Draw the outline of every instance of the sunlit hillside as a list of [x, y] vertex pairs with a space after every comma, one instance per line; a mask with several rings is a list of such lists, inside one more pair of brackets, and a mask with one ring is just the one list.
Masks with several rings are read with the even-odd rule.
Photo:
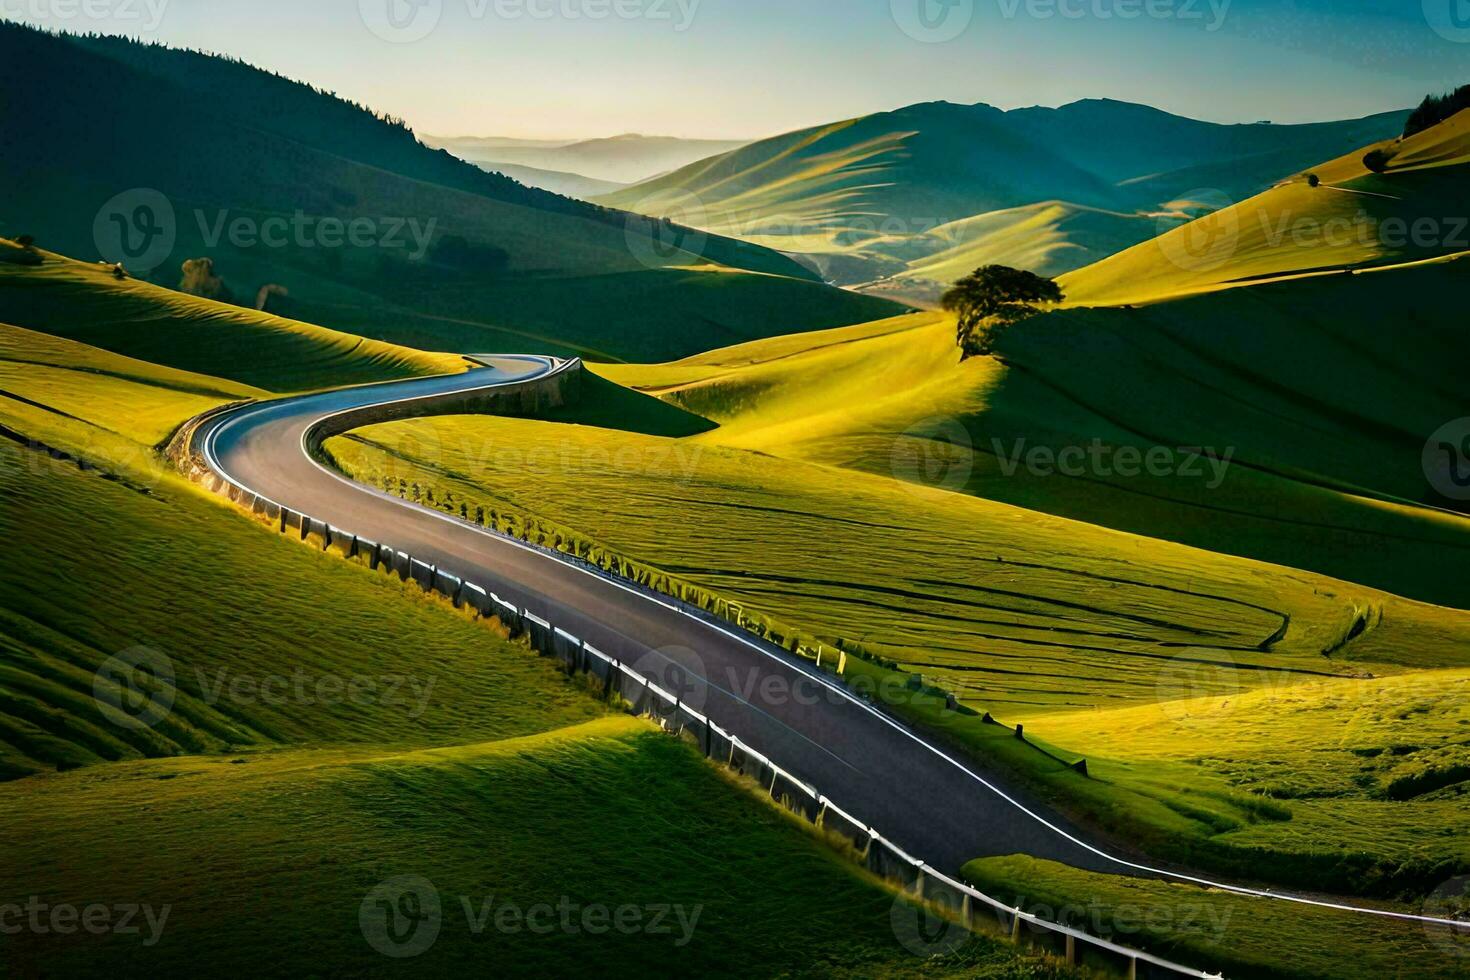
[[[1061, 970], [988, 938], [970, 942], [950, 964], [925, 965], [894, 940], [895, 896], [786, 816], [648, 722], [621, 715], [491, 622], [475, 622], [417, 588], [277, 534], [172, 473], [154, 449], [185, 419], [215, 406], [303, 386], [338, 385], [453, 367], [458, 362], [172, 293], [42, 252], [42, 265], [0, 264], [0, 523], [9, 558], [0, 569], [0, 840], [0, 904], [136, 908], [137, 932], [7, 934], [2, 972], [12, 974], [190, 975], [200, 964], [283, 975], [322, 958], [366, 976], [395, 963], [364, 938], [359, 912], [379, 888], [411, 875], [443, 899], [444, 928], [417, 967], [444, 974], [485, 968], [486, 944], [460, 900], [534, 907], [563, 895], [585, 907], [679, 906], [684, 926], [666, 933], [497, 934], [493, 962], [503, 976], [564, 975], [602, 956], [604, 976], [648, 976], [676, 954], [698, 972], [716, 972], [737, 949], [746, 968], [771, 975], [804, 971], [815, 957], [840, 974], [1061, 980]], [[133, 695], [167, 693], [169, 709], [150, 724], [120, 722], [104, 681], [126, 675]], [[700, 828], [695, 837], [659, 831], [672, 811]], [[128, 657], [147, 657], [148, 679], [112, 672]], [[3, 323], [24, 310], [46, 334]]]
[[[1470, 605], [1470, 593], [1438, 569], [1459, 560], [1469, 542], [1465, 519], [1440, 508], [1459, 508], [1425, 478], [1423, 455], [1426, 439], [1465, 410], [1443, 367], [1467, 357], [1463, 337], [1443, 326], [1465, 290], [1465, 260], [1452, 257], [1352, 274], [1346, 271], [1182, 296], [1141, 306], [1092, 307], [1073, 290], [1126, 291], [1186, 276], [1160, 249], [1186, 228], [1063, 279], [1072, 306], [1021, 325], [1002, 338], [997, 357], [960, 362], [951, 322], [933, 315], [721, 350], [667, 366], [606, 368], [609, 377], [658, 395], [722, 425], [699, 439], [892, 475], [898, 447], [921, 448], [955, 462], [942, 474], [945, 487], [1108, 526], [1323, 572], [1436, 602]], [[1193, 478], [1168, 472], [1122, 476], [1110, 468], [1066, 476], [1018, 465], [1016, 453], [1090, 446], [1096, 439], [1111, 447], [1199, 447], [1231, 459], [1216, 478], [1204, 464]], [[1463, 115], [1403, 142], [1406, 159], [1434, 161], [1371, 179], [1421, 188], [1457, 179]], [[1307, 261], [1315, 267], [1333, 259], [1288, 247], [1272, 252], [1263, 241], [1261, 252], [1226, 256], [1231, 263]], [[1398, 203], [1409, 221], [1434, 214], [1440, 198], [1406, 192]], [[1367, 150], [1316, 169], [1325, 179]], [[1325, 186], [1300, 192], [1334, 194]]]
[[831, 279], [881, 290], [895, 276], [933, 296], [955, 255], [953, 249], [1050, 274], [1074, 269], [1156, 234], [1171, 223], [1169, 203], [1203, 186], [1243, 195], [1263, 189], [1288, 172], [1401, 130], [1405, 113], [1387, 113], [1358, 120], [1300, 126], [1223, 126], [1186, 119], [1143, 106], [1092, 99], [1055, 109], [1033, 108], [1004, 112], [989, 106], [928, 103], [766, 139], [600, 198], [603, 203], [681, 221], [801, 255]]
[[1340, 157], [1283, 178], [1280, 185], [1061, 279], [1071, 302], [1077, 305], [1136, 303], [1271, 278], [1415, 261], [1470, 250], [1470, 230], [1461, 216], [1470, 206], [1470, 114], [1466, 112], [1408, 138], [1366, 145]]

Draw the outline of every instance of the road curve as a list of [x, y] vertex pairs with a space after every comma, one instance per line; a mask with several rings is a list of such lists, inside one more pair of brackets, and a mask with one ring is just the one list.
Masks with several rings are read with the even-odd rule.
[[1021, 853], [1093, 871], [1168, 878], [1240, 893], [1351, 912], [1461, 927], [1462, 923], [1246, 888], [1135, 862], [1089, 843], [1065, 818], [1008, 787], [973, 761], [963, 760], [856, 697], [817, 668], [771, 644], [661, 596], [469, 523], [357, 483], [319, 463], [306, 451], [310, 436], [337, 416], [370, 406], [393, 406], [400, 416], [416, 414], [411, 403], [449, 394], [499, 388], [546, 377], [568, 366], [553, 358], [509, 355], [483, 359], [487, 367], [462, 374], [356, 387], [243, 406], [205, 419], [193, 437], [210, 469], [242, 489], [366, 539], [381, 542], [498, 594], [683, 695], [688, 704], [873, 828], [899, 847], [953, 877], [970, 858]]

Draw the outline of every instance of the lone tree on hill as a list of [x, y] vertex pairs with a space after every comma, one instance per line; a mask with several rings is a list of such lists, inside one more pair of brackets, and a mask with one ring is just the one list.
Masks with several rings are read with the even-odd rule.
[[943, 309], [958, 315], [957, 342], [962, 351], [962, 359], [991, 353], [1004, 330], [1013, 324], [1039, 314], [1041, 310], [1035, 304], [1053, 304], [1062, 301], [1064, 294], [1055, 281], [1030, 272], [1001, 265], [986, 265], [960, 280], [942, 296]]

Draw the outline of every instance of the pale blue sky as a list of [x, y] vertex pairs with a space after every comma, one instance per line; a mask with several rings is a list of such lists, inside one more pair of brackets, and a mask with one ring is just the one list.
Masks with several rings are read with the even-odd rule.
[[[1219, 121], [1303, 121], [1345, 117], [1412, 105], [1426, 92], [1470, 81], [1470, 0], [0, 0], [3, 16], [53, 27], [125, 34], [231, 54], [403, 117], [422, 133], [563, 138], [638, 132], [708, 137], [755, 137], [922, 101], [986, 102], [1005, 108], [1101, 96], [1147, 103], [1182, 114]], [[94, 19], [66, 7], [97, 3], [105, 16]]]

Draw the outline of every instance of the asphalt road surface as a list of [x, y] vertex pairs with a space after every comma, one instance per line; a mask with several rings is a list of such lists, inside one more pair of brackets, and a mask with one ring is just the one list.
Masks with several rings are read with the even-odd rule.
[[981, 856], [1024, 853], [1097, 870], [1125, 869], [1067, 837], [1080, 835], [1060, 817], [1009, 792], [969, 762], [964, 765], [863, 702], [806, 662], [741, 631], [686, 612], [670, 601], [614, 581], [443, 514], [357, 484], [315, 462], [304, 450], [303, 435], [325, 417], [347, 409], [535, 377], [553, 369], [550, 359], [504, 357], [467, 374], [353, 388], [254, 405], [207, 422], [197, 437], [213, 467], [232, 481], [287, 508], [396, 549], [489, 590], [558, 626], [683, 696], [687, 703], [910, 853], [947, 873], [956, 874], [964, 861]]
[[764, 641], [665, 599], [447, 515], [354, 482], [313, 460], [305, 448], [305, 434], [336, 412], [533, 379], [556, 370], [559, 362], [545, 357], [501, 356], [482, 359], [489, 367], [458, 375], [351, 388], [247, 406], [207, 420], [196, 437], [213, 469], [244, 488], [334, 527], [392, 547], [486, 589], [559, 627], [683, 697], [684, 702], [910, 854], [953, 877], [967, 859], [1023, 853], [1095, 871], [1171, 878], [1241, 893], [1331, 909], [1464, 928], [1463, 923], [1221, 883], [1173, 869], [1160, 869], [1091, 842], [1063, 818], [1016, 791], [977, 761], [962, 759], [856, 697], [815, 667]]

